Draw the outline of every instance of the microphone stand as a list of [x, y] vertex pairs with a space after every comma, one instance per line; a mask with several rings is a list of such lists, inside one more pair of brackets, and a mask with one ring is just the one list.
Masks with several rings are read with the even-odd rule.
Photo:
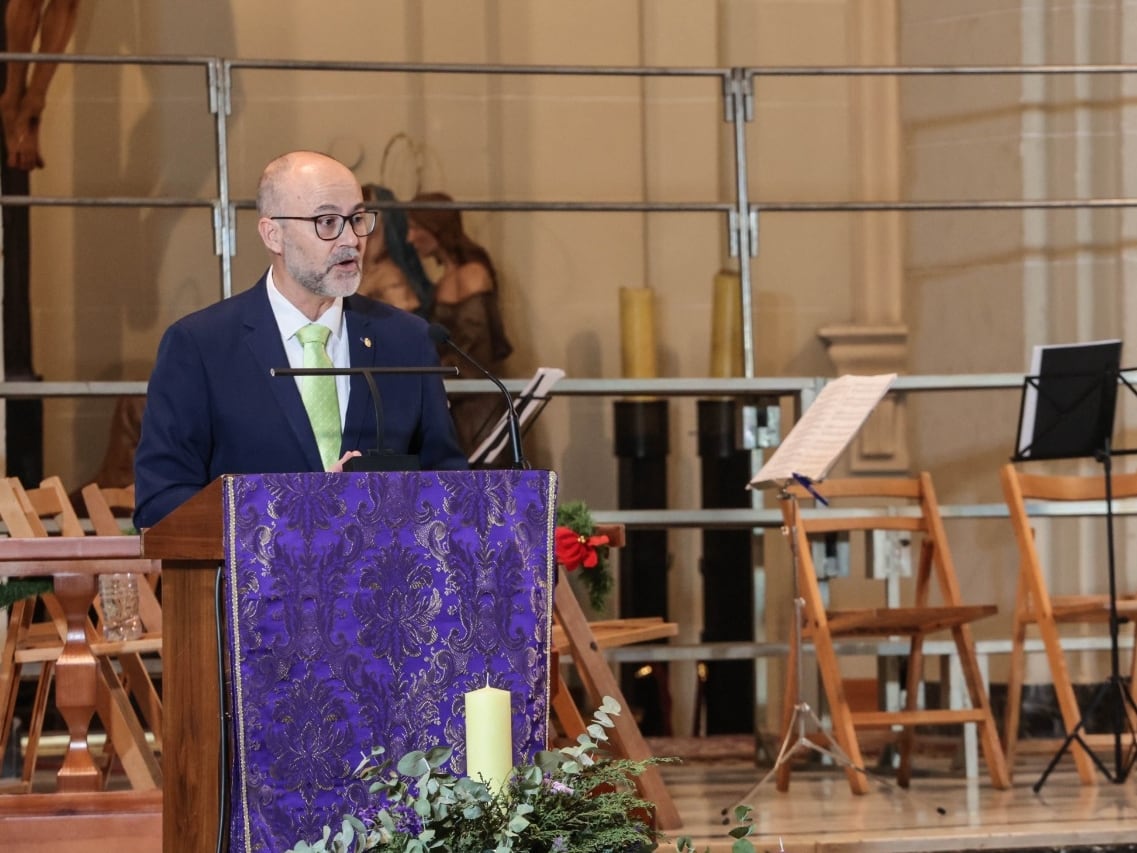
[[502, 381], [467, 352], [455, 343], [446, 327], [438, 323], [432, 323], [427, 332], [436, 345], [446, 345], [479, 371], [500, 390], [505, 400], [511, 448], [513, 459], [513, 469], [528, 469], [528, 462], [524, 459], [520, 431], [520, 422], [512, 397]]
[[270, 370], [270, 376], [317, 376], [362, 375], [367, 383], [376, 416], [376, 444], [363, 455], [348, 459], [343, 466], [346, 472], [404, 471], [420, 469], [418, 455], [408, 454], [397, 454], [384, 446], [384, 417], [381, 398], [374, 375], [458, 375], [458, 369], [454, 367], [370, 367], [324, 368], [274, 368]]

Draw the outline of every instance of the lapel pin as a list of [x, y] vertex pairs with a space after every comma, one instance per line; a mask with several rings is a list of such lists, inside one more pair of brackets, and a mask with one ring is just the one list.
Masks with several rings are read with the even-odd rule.
[[365, 348], [372, 348], [372, 342], [369, 337], [364, 337], [361, 339]]

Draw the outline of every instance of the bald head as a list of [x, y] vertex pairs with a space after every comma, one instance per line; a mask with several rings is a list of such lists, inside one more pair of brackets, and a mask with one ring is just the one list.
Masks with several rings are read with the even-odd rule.
[[295, 201], [308, 198], [322, 187], [332, 183], [348, 181], [358, 187], [358, 183], [352, 171], [333, 158], [315, 151], [293, 151], [280, 156], [270, 162], [263, 171], [257, 188], [257, 211], [260, 216], [289, 215], [284, 209]]

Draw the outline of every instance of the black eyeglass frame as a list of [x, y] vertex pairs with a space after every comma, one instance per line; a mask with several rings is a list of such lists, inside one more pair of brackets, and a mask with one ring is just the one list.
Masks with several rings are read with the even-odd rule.
[[[273, 216], [267, 217], [273, 220], [287, 220], [308, 221], [312, 223], [317, 237], [322, 240], [329, 241], [339, 239], [347, 223], [351, 222], [352, 231], [358, 237], [365, 237], [374, 232], [379, 220], [378, 211], [360, 210], [348, 215], [333, 213], [325, 213], [312, 216]], [[339, 224], [334, 233], [322, 234], [320, 224], [322, 220], [338, 220]], [[365, 229], [362, 233], [356, 225], [365, 224]], [[368, 216], [371, 224], [366, 225]]]

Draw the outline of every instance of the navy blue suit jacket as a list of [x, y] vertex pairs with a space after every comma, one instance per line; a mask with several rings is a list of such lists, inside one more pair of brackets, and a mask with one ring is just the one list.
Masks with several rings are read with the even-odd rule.
[[[269, 369], [289, 366], [263, 278], [251, 289], [178, 320], [163, 336], [149, 383], [140, 441], [135, 457], [136, 527], [150, 527], [221, 474], [323, 471], [315, 439], [294, 377], [272, 377]], [[377, 376], [382, 406], [384, 450], [418, 455], [423, 469], [463, 469], [468, 461], [458, 446], [440, 375]], [[352, 366], [438, 366], [437, 349], [427, 334], [427, 324], [419, 318], [359, 295], [344, 299], [344, 313]], [[376, 413], [364, 376], [352, 375], [341, 450], [369, 450], [376, 446]]]

